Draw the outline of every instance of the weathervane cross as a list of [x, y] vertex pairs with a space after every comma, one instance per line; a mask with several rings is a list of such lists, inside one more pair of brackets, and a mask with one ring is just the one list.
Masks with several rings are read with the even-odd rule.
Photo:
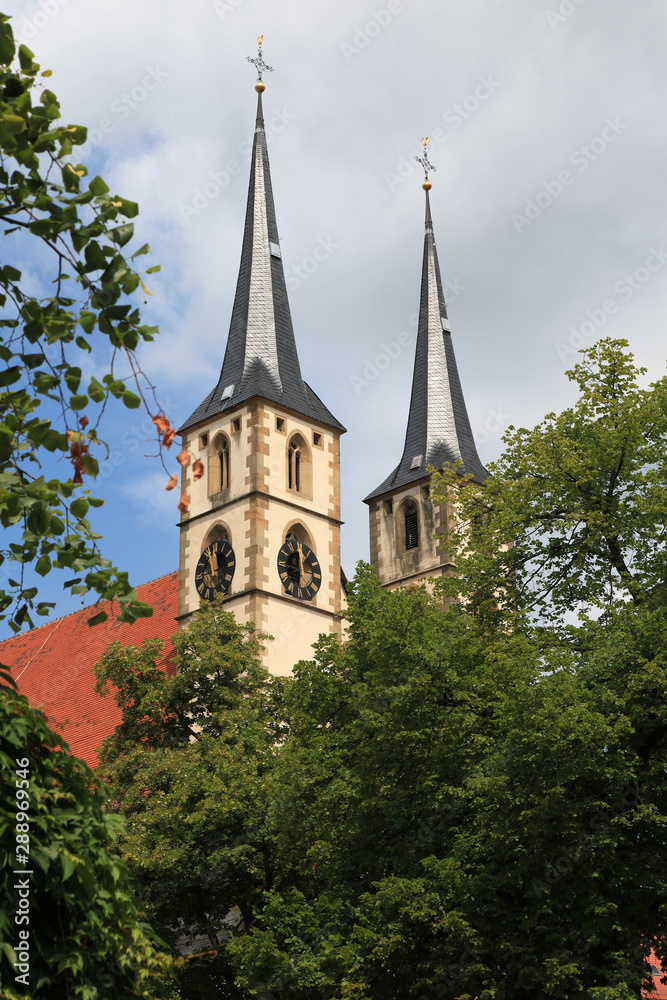
[[257, 82], [262, 83], [262, 73], [266, 71], [272, 72], [273, 68], [265, 63], [262, 52], [262, 44], [264, 39], [264, 35], [258, 37], [258, 51], [256, 59], [248, 56], [247, 61], [254, 65], [258, 74]]
[[424, 153], [423, 157], [415, 156], [415, 160], [423, 167], [425, 175], [425, 181], [428, 182], [429, 175], [429, 171], [437, 172], [437, 168], [429, 161], [426, 147], [430, 137], [427, 137], [421, 140], [424, 148]]

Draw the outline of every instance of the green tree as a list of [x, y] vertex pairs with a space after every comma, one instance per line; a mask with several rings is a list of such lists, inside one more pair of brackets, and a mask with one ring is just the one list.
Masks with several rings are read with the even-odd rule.
[[3, 998], [33, 997], [40, 1000], [123, 998], [172, 996], [168, 975], [171, 961], [144, 918], [125, 866], [117, 854], [115, 842], [123, 820], [104, 813], [104, 793], [96, 787], [94, 775], [81, 761], [71, 756], [61, 737], [50, 730], [43, 714], [17, 693], [9, 675], [0, 672], [0, 767], [2, 778], [0, 797], [0, 986]]
[[349, 641], [340, 649], [324, 641], [313, 663], [300, 665], [286, 695], [293, 715], [279, 769], [285, 805], [278, 819], [279, 880], [251, 934], [233, 944], [241, 979], [254, 997], [266, 982], [275, 996], [344, 997], [455, 996], [510, 1000], [581, 995], [594, 999], [639, 996], [647, 980], [646, 954], [653, 940], [663, 948], [667, 721], [665, 713], [665, 525], [667, 521], [667, 381], [643, 389], [625, 342], [602, 341], [570, 374], [581, 390], [577, 405], [530, 431], [509, 429], [506, 451], [483, 488], [451, 469], [434, 476], [432, 498], [457, 504], [456, 530], [445, 540], [456, 557], [458, 574], [446, 581], [445, 592], [463, 601], [443, 615], [441, 598], [412, 590], [387, 595], [363, 572], [349, 597]]
[[563, 625], [565, 611], [604, 612], [630, 599], [634, 604], [663, 604], [667, 595], [665, 539], [667, 520], [667, 377], [644, 389], [638, 384], [645, 371], [636, 367], [626, 341], [605, 339], [582, 353], [582, 361], [566, 375], [580, 387], [578, 403], [558, 415], [551, 413], [533, 430], [509, 428], [504, 438], [506, 449], [497, 463], [490, 465], [491, 479], [482, 487], [452, 468], [433, 476], [433, 502], [451, 499], [457, 504], [458, 521], [447, 543], [456, 552], [458, 573], [449, 581], [450, 592], [463, 598], [471, 610], [487, 613], [491, 619], [512, 612], [531, 615], [540, 624]]
[[553, 645], [547, 650], [520, 629], [490, 635], [483, 620], [456, 606], [443, 614], [441, 600], [416, 587], [387, 594], [369, 570], [359, 572], [349, 596], [349, 640], [339, 649], [334, 639], [322, 640], [315, 661], [298, 665], [286, 691], [291, 734], [282, 748], [274, 780], [277, 879], [253, 928], [231, 946], [239, 980], [250, 996], [323, 1000], [456, 997], [467, 1000], [535, 1000], [549, 997], [615, 1000], [640, 996], [647, 977], [646, 950], [664, 929], [666, 790], [664, 760], [666, 728], [665, 614], [629, 608], [610, 628], [599, 630], [595, 652], [584, 655]]
[[[143, 405], [155, 414], [157, 441], [169, 445], [173, 436], [137, 360], [135, 348], [152, 339], [157, 329], [143, 324], [135, 301], [138, 288], [148, 292], [132, 262], [148, 251], [147, 244], [126, 257], [139, 206], [111, 192], [100, 176], [88, 180], [86, 166], [76, 162], [75, 150], [87, 140], [84, 126], [62, 124], [58, 98], [44, 85], [50, 71], [42, 72], [26, 46], [16, 46], [8, 17], [0, 13], [0, 224], [5, 250], [0, 273], [0, 520], [8, 541], [0, 551], [0, 563], [5, 565], [0, 593], [0, 614], [15, 632], [53, 606], [38, 600], [38, 588], [25, 572], [28, 566], [44, 577], [53, 567], [69, 571], [65, 586], [79, 594], [91, 593], [119, 601], [125, 621], [152, 611], [137, 599], [126, 574], [103, 558], [88, 513], [103, 503], [83, 488], [83, 477], [97, 475], [100, 420], [112, 398], [132, 409]], [[42, 296], [30, 294], [31, 284], [16, 264], [26, 258], [44, 290]], [[82, 373], [92, 355], [105, 375], [84, 379]], [[69, 474], [63, 475], [54, 462], [65, 457]]]
[[187, 628], [174, 635], [176, 673], [169, 677], [155, 665], [162, 646], [161, 640], [146, 641], [139, 649], [112, 643], [95, 669], [98, 691], [105, 693], [112, 682], [123, 719], [117, 731], [102, 744], [101, 761], [113, 808], [122, 810], [127, 824], [119, 845], [138, 884], [151, 922], [177, 955], [188, 953], [177, 962], [178, 979], [188, 1000], [244, 996], [236, 985], [229, 952], [230, 939], [248, 932], [275, 877], [272, 844], [270, 778], [283, 731], [279, 679], [271, 680], [259, 661], [261, 640], [251, 625], [241, 626], [223, 608], [221, 600], [203, 606]]
[[106, 750], [112, 791], [129, 822], [122, 848], [158, 929], [175, 946], [188, 935], [207, 934], [206, 955], [182, 963], [184, 995], [309, 1000], [394, 1000], [453, 997], [463, 1000], [629, 1000], [649, 983], [646, 957], [653, 941], [664, 954], [667, 712], [667, 609], [663, 597], [665, 384], [639, 390], [625, 346], [604, 341], [575, 371], [582, 393], [574, 408], [531, 431], [511, 431], [508, 452], [483, 490], [449, 470], [434, 481], [434, 498], [459, 501], [457, 577], [444, 585], [462, 599], [443, 611], [443, 594], [416, 587], [386, 593], [369, 567], [360, 566], [349, 592], [346, 641], [321, 636], [313, 661], [297, 663], [292, 678], [268, 682], [245, 630], [216, 606], [206, 606], [177, 638], [179, 674], [170, 680], [155, 669], [159, 646], [109, 652], [98, 676], [117, 685], [124, 723]]

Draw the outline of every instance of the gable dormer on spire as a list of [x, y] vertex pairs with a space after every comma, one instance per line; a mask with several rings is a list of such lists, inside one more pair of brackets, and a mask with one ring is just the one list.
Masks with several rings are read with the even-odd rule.
[[256, 397], [262, 398], [339, 430], [344, 429], [302, 378], [290, 312], [274, 205], [262, 104], [262, 95], [265, 89], [261, 73], [273, 70], [264, 63], [260, 44], [257, 59], [249, 59], [258, 69], [257, 94], [257, 109], [241, 260], [224, 361], [217, 385], [183, 425], [180, 432]]
[[417, 160], [424, 166], [426, 177], [423, 187], [425, 191], [425, 232], [418, 330], [411, 398], [404, 449], [400, 463], [387, 479], [365, 498], [365, 502], [423, 479], [427, 476], [427, 467], [431, 465], [440, 470], [446, 462], [452, 464], [461, 459], [461, 474], [471, 474], [477, 482], [483, 482], [489, 475], [478, 456], [459, 377], [443, 291], [430, 207], [428, 171], [434, 170], [425, 153], [423, 159]]

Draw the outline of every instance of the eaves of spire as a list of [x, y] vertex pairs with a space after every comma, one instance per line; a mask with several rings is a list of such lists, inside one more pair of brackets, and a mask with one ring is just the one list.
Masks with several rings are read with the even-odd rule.
[[445, 463], [453, 464], [461, 459], [461, 475], [470, 474], [479, 484], [488, 478], [488, 473], [478, 456], [458, 372], [443, 292], [430, 209], [429, 190], [431, 186], [427, 179], [424, 185], [426, 195], [425, 234], [418, 330], [411, 399], [404, 449], [400, 463], [387, 479], [365, 498], [366, 502], [425, 478], [429, 464], [440, 470]]
[[260, 79], [256, 85], [258, 99], [247, 206], [240, 266], [225, 355], [218, 383], [180, 428], [181, 432], [250, 400], [259, 397], [341, 431], [345, 430], [302, 378], [290, 312], [274, 206], [262, 104], [263, 84]]

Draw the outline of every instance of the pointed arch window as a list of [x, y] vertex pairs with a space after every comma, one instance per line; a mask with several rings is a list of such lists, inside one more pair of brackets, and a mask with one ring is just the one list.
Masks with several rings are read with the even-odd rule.
[[231, 544], [231, 537], [226, 526], [219, 522], [218, 521], [210, 530], [207, 534], [201, 547], [202, 552], [210, 545], [215, 542], [227, 542]]
[[230, 483], [229, 452], [229, 445], [227, 439], [223, 438], [219, 445], [218, 458], [220, 469], [220, 486], [221, 490], [229, 488]]
[[418, 508], [415, 502], [409, 501], [404, 504], [403, 511], [405, 535], [405, 550], [418, 548], [419, 542]]
[[304, 436], [300, 433], [294, 433], [288, 441], [286, 447], [286, 485], [288, 490], [293, 493], [297, 493], [306, 498], [312, 499], [312, 457], [310, 448]]
[[301, 470], [303, 455], [298, 439], [295, 439], [290, 443], [288, 461], [288, 488], [300, 493], [301, 487]]
[[230, 469], [230, 444], [227, 435], [219, 432], [209, 444], [209, 473], [208, 494], [212, 496], [225, 490], [229, 489], [231, 480]]

